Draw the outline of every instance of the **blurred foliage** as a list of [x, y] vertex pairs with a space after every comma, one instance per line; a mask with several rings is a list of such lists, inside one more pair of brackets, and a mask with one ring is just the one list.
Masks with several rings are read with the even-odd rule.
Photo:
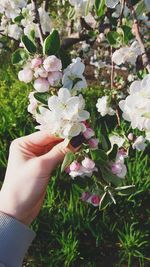
[[[80, 199], [81, 192], [77, 184], [66, 176], [61, 174], [59, 169], [54, 173], [47, 190], [47, 196], [39, 216], [31, 227], [36, 231], [37, 236], [32, 245], [25, 261], [25, 266], [35, 267], [52, 267], [56, 266], [73, 267], [114, 267], [121, 266], [136, 267], [141, 266], [146, 267], [150, 266], [150, 244], [149, 239], [150, 213], [149, 209], [150, 189], [149, 159], [146, 153], [131, 151], [129, 159], [127, 159], [128, 177], [125, 184], [135, 183], [136, 187], [136, 191], [129, 197], [117, 198], [117, 205], [113, 205], [102, 212], [86, 203], [82, 203]], [[33, 88], [18, 81], [17, 76], [17, 69], [7, 63], [10, 59], [4, 55], [1, 57], [0, 78], [0, 169], [1, 178], [3, 178], [7, 163], [7, 157], [10, 143], [12, 139], [30, 133], [34, 131], [34, 123], [27, 111], [28, 93]], [[100, 129], [103, 128], [104, 120], [97, 114], [95, 106], [96, 99], [104, 93], [104, 89], [92, 87], [83, 92], [86, 96], [88, 109], [91, 110], [91, 122], [98, 136], [100, 135]], [[106, 119], [108, 133], [116, 126], [116, 121], [108, 116]], [[129, 133], [130, 129], [129, 124], [122, 121], [121, 128], [115, 128], [119, 132], [125, 130]]]

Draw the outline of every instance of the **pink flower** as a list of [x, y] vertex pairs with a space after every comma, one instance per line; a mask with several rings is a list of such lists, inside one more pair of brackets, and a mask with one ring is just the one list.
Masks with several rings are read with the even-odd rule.
[[120, 178], [125, 178], [127, 171], [127, 169], [123, 161], [118, 161], [116, 162], [111, 165], [111, 169], [112, 173], [116, 175]]
[[56, 56], [53, 55], [48, 57], [44, 60], [43, 65], [44, 67], [47, 72], [61, 71], [62, 67], [62, 65], [61, 60], [56, 57]]
[[82, 166], [89, 170], [91, 170], [95, 168], [95, 164], [94, 161], [87, 157], [85, 157], [85, 158], [82, 162]]
[[31, 68], [34, 68], [32, 69], [39, 67], [37, 66], [41, 65], [43, 61], [42, 62], [42, 58], [37, 58], [39, 57], [35, 58], [31, 61]]
[[48, 78], [48, 80], [51, 86], [57, 86], [59, 83], [62, 77], [62, 73], [58, 71], [54, 71], [54, 72], [49, 73]]
[[91, 194], [87, 192], [83, 192], [81, 196], [81, 200], [84, 201], [86, 201], [90, 198]]
[[97, 195], [92, 195], [90, 199], [92, 205], [94, 206], [98, 206], [100, 202], [100, 197]]
[[79, 170], [81, 166], [81, 164], [76, 161], [75, 161], [71, 163], [70, 167], [70, 171], [79, 171]]
[[32, 81], [33, 77], [33, 73], [31, 69], [29, 68], [24, 68], [23, 70], [19, 71], [18, 76], [19, 80], [25, 83], [30, 83]]
[[34, 85], [35, 90], [37, 90], [39, 92], [47, 92], [49, 89], [49, 82], [44, 78], [37, 78], [39, 79], [35, 80]]
[[95, 135], [95, 131], [94, 133], [93, 129], [89, 128], [86, 128], [86, 130], [83, 134], [83, 136], [87, 139], [89, 139]]
[[88, 140], [88, 144], [89, 144], [91, 148], [97, 148], [98, 146], [99, 140], [96, 138], [90, 138], [92, 139]]
[[34, 76], [37, 78], [39, 77], [43, 78], [47, 78], [48, 77], [48, 73], [44, 68], [42, 65], [41, 67], [39, 67], [35, 68]]
[[38, 102], [34, 97], [34, 92], [32, 92], [29, 94], [29, 98], [30, 104], [29, 104], [27, 109], [29, 113], [34, 114], [35, 114], [38, 106]]

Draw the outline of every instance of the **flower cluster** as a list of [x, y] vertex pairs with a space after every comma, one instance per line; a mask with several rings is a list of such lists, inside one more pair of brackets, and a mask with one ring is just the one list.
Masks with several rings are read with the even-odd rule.
[[131, 84], [130, 88], [129, 93], [125, 100], [121, 100], [119, 104], [120, 109], [123, 111], [123, 118], [128, 121], [131, 122], [131, 125], [133, 129], [137, 128], [142, 131], [146, 131], [146, 137], [149, 141], [150, 140], [149, 136], [150, 130], [150, 85], [149, 87], [150, 81], [150, 74], [149, 74], [145, 76], [143, 80], [139, 81], [135, 81]]
[[124, 149], [120, 149], [117, 154], [116, 157], [115, 162], [114, 162], [110, 164], [112, 173], [119, 177], [120, 178], [125, 178], [127, 171], [126, 165], [124, 164], [124, 160], [127, 156], [127, 154], [125, 150]]
[[89, 203], [93, 205], [95, 207], [99, 206], [99, 205], [101, 198], [99, 195], [93, 193], [93, 194], [87, 192], [83, 192], [81, 198], [82, 201], [85, 202]]
[[111, 115], [111, 116], [115, 114], [115, 112], [109, 105], [109, 98], [108, 96], [104, 96], [100, 98], [99, 98], [96, 105], [97, 108], [99, 113], [102, 115], [100, 116], [105, 116], [106, 114]]
[[90, 177], [94, 174], [92, 173], [98, 170], [95, 166], [95, 162], [89, 158], [87, 157], [85, 157], [83, 161], [80, 163], [77, 161], [72, 162], [67, 171], [68, 171], [69, 175], [74, 179], [74, 178], [79, 176], [82, 177]]

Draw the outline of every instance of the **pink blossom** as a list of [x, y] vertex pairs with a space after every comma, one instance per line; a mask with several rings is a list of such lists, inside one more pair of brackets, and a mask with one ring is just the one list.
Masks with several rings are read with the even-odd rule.
[[62, 77], [62, 73], [59, 71], [55, 71], [48, 74], [48, 80], [51, 86], [57, 86], [59, 83]]
[[61, 60], [56, 57], [56, 56], [53, 55], [48, 57], [44, 60], [43, 65], [44, 67], [47, 72], [61, 71], [62, 67], [62, 65]]
[[95, 135], [95, 133], [92, 128], [86, 128], [86, 130], [83, 134], [86, 139], [89, 139]]
[[85, 158], [82, 162], [82, 166], [89, 170], [91, 170], [95, 168], [95, 164], [94, 161], [87, 157], [85, 157]]
[[112, 173], [114, 174], [118, 174], [122, 171], [122, 167], [120, 162], [116, 163], [113, 163], [111, 167]]
[[34, 76], [37, 78], [39, 77], [43, 78], [47, 78], [48, 77], [48, 73], [44, 68], [42, 65], [41, 67], [39, 67], [35, 68]]
[[49, 82], [44, 78], [37, 78], [39, 79], [35, 80], [34, 85], [35, 90], [37, 90], [39, 92], [47, 92], [49, 89]]
[[27, 109], [29, 113], [34, 114], [35, 114], [38, 106], [38, 102], [35, 98], [34, 96], [34, 92], [32, 92], [29, 94], [29, 98], [30, 104], [29, 104]]
[[81, 196], [81, 200], [84, 201], [86, 201], [90, 198], [91, 194], [87, 192], [83, 192]]
[[94, 206], [98, 206], [100, 202], [100, 197], [97, 195], [92, 195], [90, 199], [92, 205]]
[[96, 138], [90, 138], [92, 139], [88, 140], [88, 144], [89, 144], [91, 148], [97, 148], [98, 146], [99, 140]]
[[33, 73], [31, 69], [29, 68], [24, 68], [23, 70], [19, 71], [18, 76], [19, 80], [25, 83], [30, 83], [32, 81], [33, 77]]
[[76, 161], [73, 161], [70, 166], [70, 171], [79, 171], [79, 170], [81, 166], [81, 164]]
[[33, 68], [33, 69], [38, 67], [38, 66], [42, 64], [42, 58], [36, 57], [38, 58], [34, 58], [31, 62], [31, 68]]

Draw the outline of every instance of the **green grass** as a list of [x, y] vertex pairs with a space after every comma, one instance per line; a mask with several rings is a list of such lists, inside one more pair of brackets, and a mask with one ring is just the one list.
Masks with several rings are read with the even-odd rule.
[[[117, 198], [117, 205], [110, 206], [107, 210], [100, 212], [95, 208], [87, 204], [80, 201], [80, 189], [77, 184], [65, 175], [61, 175], [59, 169], [54, 174], [49, 184], [47, 191], [47, 196], [39, 216], [31, 227], [37, 232], [37, 236], [29, 250], [28, 254], [25, 260], [26, 266], [35, 267], [57, 267], [61, 266], [68, 267], [111, 267], [124, 266], [133, 267], [144, 266], [150, 266], [150, 234], [149, 236], [150, 220], [149, 204], [150, 194], [150, 179], [148, 149], [145, 153], [130, 151], [130, 156], [127, 160], [128, 176], [125, 184], [135, 183], [136, 187], [136, 191], [130, 197]], [[31, 88], [18, 81], [16, 75], [16, 71], [12, 66], [8, 67], [6, 64], [1, 68], [0, 89], [0, 116], [1, 120], [0, 127], [0, 173], [3, 180], [6, 167], [8, 151], [11, 140], [17, 137], [30, 133], [34, 131], [34, 123], [27, 111], [27, 104], [28, 100], [27, 95]], [[98, 96], [102, 96], [103, 92], [100, 88], [93, 88], [84, 92], [87, 98], [87, 105], [92, 114], [91, 122], [98, 134], [105, 121], [98, 116], [94, 105]], [[116, 121], [106, 117], [109, 132], [114, 128]], [[129, 124], [122, 121], [121, 128], [117, 128], [118, 132], [122, 129], [129, 131]]]

